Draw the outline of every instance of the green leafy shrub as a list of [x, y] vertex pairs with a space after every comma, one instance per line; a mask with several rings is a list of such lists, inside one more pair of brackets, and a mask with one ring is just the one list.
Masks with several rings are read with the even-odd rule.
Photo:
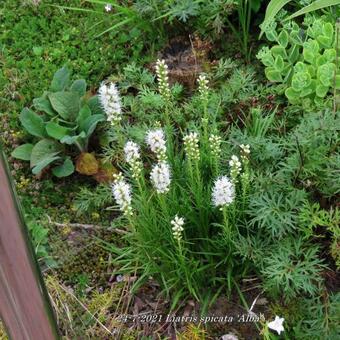
[[38, 174], [47, 167], [53, 164], [52, 173], [58, 177], [63, 177], [68, 176], [74, 172], [74, 165], [67, 149], [65, 146], [69, 145], [73, 145], [77, 147], [79, 152], [83, 153], [87, 151], [89, 139], [95, 130], [98, 123], [104, 120], [104, 116], [98, 100], [96, 96], [89, 97], [86, 92], [86, 83], [84, 79], [80, 79], [71, 83], [70, 78], [70, 71], [66, 66], [55, 73], [49, 90], [44, 92], [42, 96], [33, 100], [33, 104], [34, 108], [38, 113], [28, 108], [24, 108], [20, 115], [20, 122], [29, 134], [40, 139], [36, 144], [27, 143], [18, 147], [11, 153], [13, 157], [24, 160], [29, 161], [33, 174]]
[[327, 95], [333, 94], [334, 89], [340, 89], [340, 68], [336, 69], [336, 36], [334, 28], [336, 22], [329, 19], [320, 18], [316, 20], [310, 20], [306, 19], [304, 23], [305, 27], [303, 30], [299, 25], [294, 22], [287, 24], [281, 29], [277, 30], [277, 24], [273, 23], [265, 28], [265, 32], [267, 39], [276, 44], [270, 48], [266, 46], [261, 49], [257, 56], [265, 66], [265, 72], [266, 76], [270, 81], [283, 84], [284, 92], [290, 103], [295, 104], [301, 104], [305, 107], [321, 106], [325, 104], [327, 100]]

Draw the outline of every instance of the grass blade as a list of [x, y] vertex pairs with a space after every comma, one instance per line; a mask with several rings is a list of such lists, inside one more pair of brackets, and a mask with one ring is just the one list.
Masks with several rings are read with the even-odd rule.
[[284, 21], [293, 19], [294, 18], [298, 16], [302, 15], [327, 7], [333, 6], [340, 5], [340, 0], [317, 0], [311, 4], [307, 6], [306, 6], [293, 14], [284, 20]]

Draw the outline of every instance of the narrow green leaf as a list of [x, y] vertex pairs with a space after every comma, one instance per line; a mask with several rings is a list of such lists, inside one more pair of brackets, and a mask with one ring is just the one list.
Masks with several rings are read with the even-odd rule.
[[83, 12], [90, 13], [94, 13], [103, 15], [106, 13], [102, 12], [96, 11], [89, 9], [80, 8], [76, 7], [63, 6], [57, 5], [50, 5], [53, 7], [57, 7], [57, 8], [70, 10]]
[[131, 18], [126, 18], [128, 19], [123, 20], [116, 24], [105, 30], [99, 34], [95, 36], [97, 38], [113, 30], [125, 25], [126, 24], [133, 21]]
[[[287, 3], [291, 1], [292, 0], [271, 0], [266, 9], [265, 18], [262, 24], [262, 27], [264, 27], [270, 22], [274, 19], [277, 14]], [[263, 30], [261, 30], [260, 38], [262, 36], [263, 32]]]
[[327, 7], [333, 6], [340, 5], [340, 0], [318, 0], [311, 3], [311, 4], [304, 7], [300, 10], [296, 12], [284, 20], [285, 21], [290, 20], [301, 15], [302, 15]]

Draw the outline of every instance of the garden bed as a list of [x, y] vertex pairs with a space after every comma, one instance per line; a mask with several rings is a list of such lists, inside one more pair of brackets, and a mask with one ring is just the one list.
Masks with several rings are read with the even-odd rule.
[[[339, 142], [340, 118], [340, 29], [337, 23], [340, 5], [307, 12], [294, 18], [288, 18], [310, 2], [297, 1], [276, 13], [270, 5], [262, 1], [218, 1], [203, 2], [121, 1], [108, 4], [97, 1], [6, 1], [1, 6], [0, 60], [2, 67], [0, 75], [0, 135], [25, 215], [27, 224], [62, 337], [66, 339], [290, 339], [336, 339], [340, 331], [338, 322], [340, 277]], [[0, 339], [6, 337], [0, 326]]]

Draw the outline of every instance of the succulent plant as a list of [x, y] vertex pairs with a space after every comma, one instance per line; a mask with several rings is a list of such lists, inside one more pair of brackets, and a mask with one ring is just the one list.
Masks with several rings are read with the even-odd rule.
[[266, 46], [261, 49], [257, 56], [265, 66], [265, 72], [267, 79], [273, 82], [280, 83], [284, 85], [285, 94], [291, 104], [301, 104], [305, 106], [313, 106], [323, 104], [327, 95], [331, 93], [335, 88], [340, 90], [340, 68], [336, 69], [336, 47], [334, 27], [335, 23], [329, 22], [322, 18], [313, 21], [308, 19], [304, 22], [307, 28], [302, 30], [300, 26], [293, 22], [286, 24], [277, 34], [277, 23], [272, 23], [265, 28], [266, 36], [268, 40], [277, 43], [270, 48]]

